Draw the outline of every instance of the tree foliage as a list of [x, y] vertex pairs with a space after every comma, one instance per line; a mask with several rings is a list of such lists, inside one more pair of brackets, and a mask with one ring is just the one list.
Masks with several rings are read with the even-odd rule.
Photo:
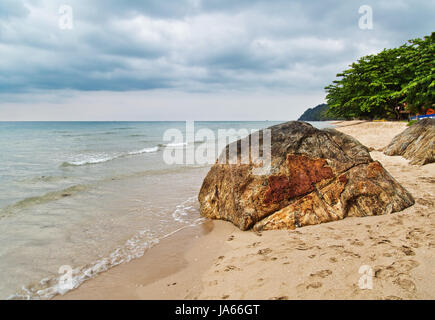
[[327, 114], [329, 108], [327, 104], [321, 104], [313, 108], [309, 108], [302, 114], [298, 120], [301, 121], [323, 121], [334, 120], [338, 120], [337, 116], [332, 116]]
[[361, 58], [350, 66], [350, 68], [337, 75], [338, 79], [325, 88], [327, 94], [326, 98], [329, 106], [328, 114], [335, 117], [354, 118], [396, 118], [398, 114], [397, 107], [403, 105], [411, 112], [416, 113], [421, 112], [423, 108], [433, 107], [435, 100], [435, 33], [421, 39], [413, 39], [398, 48], [386, 49], [375, 55], [369, 55]]

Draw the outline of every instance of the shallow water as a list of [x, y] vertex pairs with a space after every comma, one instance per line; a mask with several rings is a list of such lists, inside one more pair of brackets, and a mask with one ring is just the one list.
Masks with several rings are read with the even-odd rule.
[[[59, 292], [58, 281], [60, 267], [67, 264], [73, 268], [74, 286], [108, 268], [142, 255], [146, 249], [155, 244], [162, 238], [182, 228], [201, 223], [196, 197], [204, 177], [208, 171], [209, 165], [168, 165], [163, 160], [163, 148], [172, 142], [163, 141], [164, 130], [176, 128], [185, 133], [185, 122], [0, 122], [0, 298], [47, 298]], [[279, 122], [195, 122], [195, 129], [208, 128], [212, 130], [235, 128], [258, 129], [270, 126]], [[315, 123], [316, 127], [325, 127], [328, 123]], [[185, 148], [186, 144], [180, 143], [176, 148]]]

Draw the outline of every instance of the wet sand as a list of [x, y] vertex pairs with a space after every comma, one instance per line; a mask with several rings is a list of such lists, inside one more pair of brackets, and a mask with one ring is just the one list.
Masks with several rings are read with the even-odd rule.
[[[435, 299], [435, 293], [435, 179], [435, 163], [422, 166], [411, 166], [404, 158], [385, 156], [379, 151], [389, 143], [394, 136], [407, 128], [405, 123], [348, 121], [335, 123], [340, 131], [351, 135], [373, 150], [371, 154], [374, 160], [379, 160], [395, 179], [413, 194], [417, 204], [403, 211], [389, 215], [359, 218], [347, 218], [343, 220], [294, 230], [267, 231], [260, 234], [241, 231], [228, 222], [211, 221], [202, 226], [182, 230], [149, 250], [143, 257], [116, 267], [86, 282], [77, 289], [55, 299]], [[372, 288], [362, 289], [359, 284], [364, 270], [372, 283]]]

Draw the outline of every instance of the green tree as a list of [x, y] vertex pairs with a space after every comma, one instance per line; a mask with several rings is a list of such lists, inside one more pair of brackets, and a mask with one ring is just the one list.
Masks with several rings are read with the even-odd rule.
[[406, 59], [408, 63], [405, 67], [413, 75], [409, 77], [409, 81], [403, 85], [400, 95], [403, 99], [401, 101], [406, 103], [409, 110], [414, 113], [420, 112], [422, 107], [433, 107], [435, 100], [435, 33], [433, 33], [429, 36], [427, 36], [422, 39], [415, 39], [410, 41], [410, 47], [406, 54], [408, 55]]
[[414, 113], [422, 107], [433, 105], [435, 85], [434, 80], [434, 61], [435, 57], [434, 44], [435, 33], [422, 39], [414, 39], [398, 48], [386, 49], [375, 55], [369, 55], [361, 58], [350, 66], [350, 68], [336, 75], [340, 79], [325, 88], [327, 94], [326, 98], [329, 106], [328, 113], [332, 116], [337, 116], [347, 118], [396, 118], [398, 114], [397, 107], [403, 103]]

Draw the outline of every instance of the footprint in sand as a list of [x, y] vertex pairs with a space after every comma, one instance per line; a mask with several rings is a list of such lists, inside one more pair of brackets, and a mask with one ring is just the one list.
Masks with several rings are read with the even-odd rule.
[[359, 254], [346, 250], [342, 253], [348, 257], [356, 258], [360, 258], [361, 256]]
[[418, 177], [418, 179], [431, 184], [435, 184], [435, 178], [431, 177]]
[[315, 282], [308, 284], [306, 287], [306, 289], [311, 289], [309, 288], [317, 289], [321, 287], [322, 287], [322, 283], [320, 282]]
[[422, 198], [418, 198], [416, 202], [421, 205], [427, 207], [432, 207], [434, 203], [432, 201]]
[[382, 244], [387, 244], [391, 243], [391, 241], [387, 239], [386, 239], [378, 238], [380, 239], [375, 239], [376, 241], [374, 242], [377, 242], [372, 245], [374, 246]]
[[235, 271], [241, 271], [241, 269], [237, 267], [232, 265], [228, 265], [224, 270], [224, 272]]
[[402, 298], [395, 296], [387, 296], [382, 299], [384, 300], [402, 300]]
[[289, 297], [287, 296], [281, 296], [279, 297], [274, 297], [268, 299], [270, 300], [289, 300]]
[[413, 228], [407, 233], [406, 238], [407, 240], [411, 240], [416, 241], [418, 242], [422, 240], [424, 232], [421, 228]]
[[400, 249], [405, 255], [410, 256], [415, 256], [415, 252], [409, 247], [403, 245]]
[[418, 266], [420, 264], [416, 261], [412, 260], [399, 260], [387, 266], [376, 266], [374, 269], [376, 278], [389, 281], [410, 293], [414, 293], [416, 290], [416, 285], [411, 279], [410, 271]]
[[299, 250], [303, 251], [311, 249], [313, 247], [310, 247], [304, 244], [300, 244], [302, 245], [298, 245], [296, 248], [296, 250]]
[[219, 256], [215, 262], [215, 266], [219, 266], [221, 261], [226, 257], [222, 256]]
[[256, 242], [252, 243], [252, 244], [247, 246], [247, 248], [254, 248], [260, 245], [262, 243], [260, 242]]
[[340, 249], [344, 248], [344, 245], [331, 245], [329, 246], [328, 247], [328, 248], [335, 249]]
[[348, 239], [348, 241], [349, 241], [351, 245], [358, 246], [364, 246], [364, 244], [360, 241], [357, 239]]
[[406, 291], [414, 293], [416, 290], [416, 286], [414, 282], [404, 276], [401, 276], [399, 277], [392, 282], [399, 286]]
[[326, 277], [332, 274], [332, 271], [331, 270], [325, 269], [326, 270], [322, 270], [315, 273], [310, 274], [310, 277], [314, 278], [315, 277], [325, 278]]
[[395, 225], [402, 225], [404, 224], [403, 220], [403, 216], [397, 215], [393, 217], [392, 220], [395, 223], [391, 224], [394, 226]]
[[392, 263], [392, 267], [393, 266], [398, 269], [402, 269], [408, 272], [420, 265], [420, 263], [416, 261], [411, 259], [407, 260], [403, 259]]
[[260, 249], [257, 253], [257, 254], [262, 255], [266, 255], [272, 252], [273, 251], [269, 248], [264, 248], [266, 249]]
[[412, 248], [419, 248], [420, 246], [420, 244], [416, 242], [411, 242], [410, 245]]
[[390, 252], [386, 252], [382, 254], [384, 257], [391, 257], [394, 255]]

